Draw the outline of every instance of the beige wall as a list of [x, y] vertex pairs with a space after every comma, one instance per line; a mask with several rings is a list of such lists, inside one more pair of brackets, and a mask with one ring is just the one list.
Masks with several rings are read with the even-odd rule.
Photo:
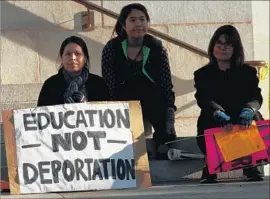
[[[265, 60], [269, 65], [269, 2], [267, 1], [254, 1], [252, 2], [253, 24], [253, 30], [254, 38], [253, 36], [254, 44], [254, 59], [261, 60]], [[260, 81], [260, 84], [264, 98], [264, 102], [262, 107], [261, 110], [265, 118], [269, 118], [269, 71], [268, 74], [264, 80]]]
[[[89, 48], [91, 63], [91, 72], [101, 75], [100, 64], [101, 51], [104, 45], [110, 38], [115, 20], [95, 12], [95, 21], [96, 27], [94, 31], [85, 32], [81, 30], [80, 12], [87, 9], [73, 1], [30, 1], [1, 1], [1, 34], [0, 105], [1, 109], [34, 107], [42, 84], [48, 77], [56, 73], [59, 62], [57, 61], [59, 48], [63, 40], [70, 35], [78, 35], [86, 41]], [[258, 15], [254, 18], [254, 8], [264, 6], [248, 1], [166, 1], [141, 1], [148, 9], [150, 14], [152, 27], [204, 50], [206, 50], [210, 39], [214, 31], [220, 26], [229, 23], [234, 24], [240, 32], [246, 52], [247, 60], [259, 59], [266, 59], [259, 56], [261, 51], [256, 45], [253, 34], [258, 35], [261, 29], [256, 30], [256, 25], [262, 16]], [[196, 121], [199, 111], [194, 98], [193, 71], [207, 63], [208, 60], [167, 42], [163, 42], [169, 52], [173, 82], [175, 86], [177, 111], [176, 129], [179, 136], [196, 136]], [[117, 12], [130, 1], [92, 1], [95, 3]]]
[[[255, 59], [264, 60], [269, 64], [269, 1], [253, 1], [252, 4], [253, 23], [254, 43], [254, 57]], [[262, 88], [262, 92], [264, 97], [263, 107], [262, 105], [261, 111], [265, 118], [269, 119], [269, 102], [270, 98], [269, 93], [269, 70], [268, 73], [265, 79], [260, 81], [260, 87]], [[268, 164], [264, 169], [265, 173], [265, 175], [269, 176], [270, 174], [270, 169]]]

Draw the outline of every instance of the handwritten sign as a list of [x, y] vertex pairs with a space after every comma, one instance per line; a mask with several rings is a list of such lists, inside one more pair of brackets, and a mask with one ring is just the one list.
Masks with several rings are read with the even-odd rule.
[[[207, 155], [206, 159], [210, 175], [213, 174], [228, 171], [249, 167], [253, 167], [257, 165], [269, 164], [270, 162], [270, 125], [270, 119], [265, 121], [259, 121], [255, 123], [257, 127], [260, 135], [264, 143], [265, 149], [261, 150], [257, 152], [228, 161], [226, 161], [219, 146], [217, 142], [216, 134], [223, 132], [220, 128], [215, 128], [209, 129], [204, 132], [205, 138]], [[227, 147], [233, 147], [229, 144], [227, 144]], [[249, 136], [247, 133], [245, 136]]]
[[234, 125], [232, 131], [228, 132], [223, 131], [215, 133], [214, 135], [222, 154], [225, 161], [226, 162], [249, 155], [262, 150], [265, 150], [265, 146], [263, 140], [260, 135], [257, 127], [256, 124], [249, 127], [249, 128], [245, 130], [241, 130], [239, 126], [238, 125]]
[[115, 103], [101, 104], [103, 103], [91, 104], [82, 103], [80, 104], [75, 104], [52, 106], [18, 110], [13, 110], [14, 124], [14, 134], [16, 145], [16, 152], [19, 184], [18, 182], [20, 193], [34, 193], [74, 191], [128, 188], [137, 187], [136, 170], [136, 161], [137, 155], [135, 155], [133, 137], [131, 129], [130, 108], [129, 103]]

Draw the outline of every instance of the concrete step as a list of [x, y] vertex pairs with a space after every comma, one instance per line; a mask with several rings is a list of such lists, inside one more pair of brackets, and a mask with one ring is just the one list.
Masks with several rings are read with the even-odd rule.
[[[154, 153], [154, 142], [151, 138], [147, 138], [146, 141], [147, 145], [147, 149], [149, 156], [149, 161], [150, 171], [152, 182], [165, 182], [169, 181], [190, 180], [200, 179], [202, 172], [202, 168], [204, 167], [205, 163], [204, 159], [182, 160], [173, 161], [167, 160], [155, 160]], [[196, 141], [196, 137], [178, 137], [179, 142], [176, 142], [169, 145], [171, 149], [172, 148], [186, 150], [192, 153], [201, 153], [197, 145]], [[218, 176], [219, 179], [239, 179], [244, 178], [242, 169], [228, 172], [219, 173]]]
[[[197, 180], [201, 178], [202, 172], [201, 171], [204, 166], [204, 161], [200, 160], [183, 160], [179, 161], [159, 160], [150, 160], [149, 163], [150, 169], [151, 179], [153, 183], [159, 182], [163, 182], [187, 180]], [[234, 171], [219, 173], [218, 176], [219, 179], [240, 179], [244, 177], [243, 175], [243, 171], [241, 170], [236, 170]]]

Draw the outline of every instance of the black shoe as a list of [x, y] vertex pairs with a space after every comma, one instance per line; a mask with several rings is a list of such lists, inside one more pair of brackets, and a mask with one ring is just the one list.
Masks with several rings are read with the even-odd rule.
[[217, 174], [210, 174], [208, 170], [208, 168], [206, 165], [203, 169], [201, 179], [200, 178], [200, 183], [206, 183], [204, 184], [210, 183], [208, 184], [213, 183], [217, 183]]
[[243, 169], [243, 174], [247, 177], [248, 181], [263, 181], [264, 179], [263, 180], [262, 175], [260, 171], [259, 171], [257, 167], [253, 167], [251, 168]]
[[159, 160], [169, 160], [167, 153], [162, 153], [156, 152], [156, 158], [154, 159]]
[[169, 160], [168, 156], [168, 152], [169, 148], [167, 145], [163, 144], [159, 144], [157, 145], [156, 146], [156, 160]]

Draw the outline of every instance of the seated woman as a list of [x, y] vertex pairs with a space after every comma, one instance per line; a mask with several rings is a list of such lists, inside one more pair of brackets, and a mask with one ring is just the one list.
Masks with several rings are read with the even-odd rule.
[[59, 70], [57, 74], [49, 78], [45, 81], [43, 86], [40, 92], [37, 105], [42, 106], [56, 105], [68, 103], [78, 103], [92, 101], [105, 101], [109, 99], [107, 87], [102, 77], [89, 73], [89, 56], [87, 46], [85, 42], [81, 38], [74, 36], [72, 36], [65, 39], [62, 43], [59, 54], [61, 58], [61, 65]]
[[118, 36], [109, 41], [105, 46], [102, 53], [102, 74], [107, 84], [111, 100], [140, 100], [142, 108], [143, 117], [148, 119], [152, 125], [155, 131], [153, 138], [156, 144], [156, 148], [159, 148], [157, 155], [157, 159], [161, 159], [166, 158], [166, 148], [164, 143], [175, 139], [174, 114], [176, 109], [175, 104], [175, 96], [173, 90], [173, 85], [171, 79], [171, 75], [167, 52], [160, 41], [147, 33], [150, 19], [146, 8], [142, 4], [134, 3], [123, 7], [114, 29]]
[[[224, 127], [226, 131], [230, 131], [232, 129], [232, 125], [236, 124], [240, 125], [244, 129], [249, 127], [254, 119], [257, 120], [262, 120], [262, 116], [258, 111], [261, 106], [263, 101], [260, 88], [258, 86], [259, 81], [257, 77], [257, 73], [256, 69], [244, 63], [244, 51], [239, 33], [236, 28], [230, 25], [226, 25], [217, 29], [211, 39], [208, 49], [208, 54], [210, 59], [210, 63], [194, 72], [194, 78], [196, 91], [195, 96], [197, 103], [201, 110], [197, 123], [198, 134], [197, 141], [199, 147], [204, 154], [206, 154], [206, 149], [204, 136], [204, 130], [207, 129], [217, 127]], [[263, 180], [257, 168], [248, 168], [244, 170], [244, 174], [250, 179], [256, 181]], [[212, 183], [216, 182], [217, 175], [210, 175], [207, 166], [203, 170], [201, 181], [203, 183]]]

